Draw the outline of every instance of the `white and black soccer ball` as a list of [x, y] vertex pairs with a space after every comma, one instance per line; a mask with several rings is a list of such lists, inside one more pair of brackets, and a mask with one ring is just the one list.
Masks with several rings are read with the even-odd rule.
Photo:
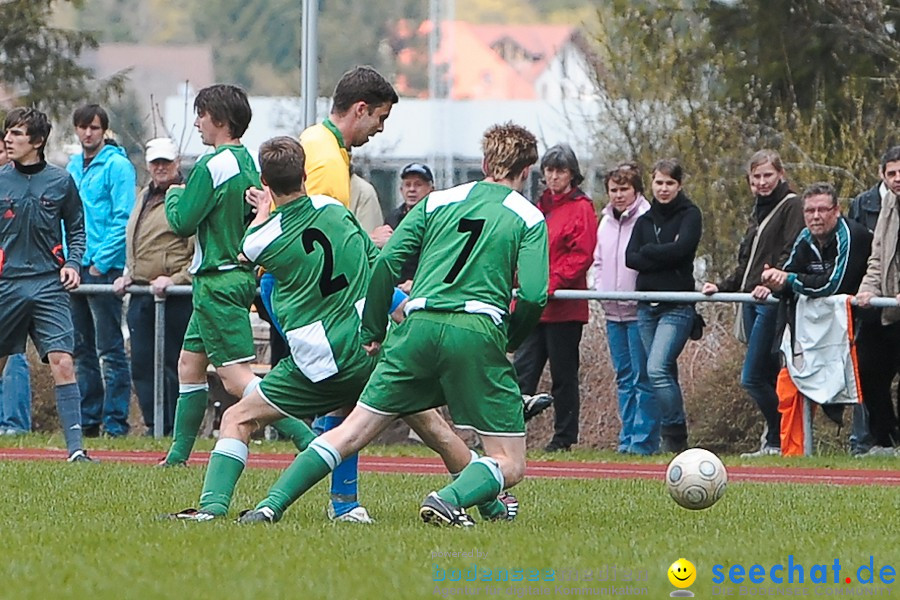
[[682, 507], [693, 510], [705, 509], [713, 505], [724, 495], [727, 483], [727, 471], [718, 456], [707, 450], [700, 448], [691, 448], [677, 455], [669, 464], [666, 471], [666, 484], [671, 497]]

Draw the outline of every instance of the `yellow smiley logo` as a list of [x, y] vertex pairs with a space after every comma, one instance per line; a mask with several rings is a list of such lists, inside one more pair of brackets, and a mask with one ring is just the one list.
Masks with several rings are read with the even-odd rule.
[[668, 568], [668, 577], [672, 585], [678, 588], [688, 588], [693, 584], [696, 578], [696, 570], [693, 564], [685, 558], [680, 558]]

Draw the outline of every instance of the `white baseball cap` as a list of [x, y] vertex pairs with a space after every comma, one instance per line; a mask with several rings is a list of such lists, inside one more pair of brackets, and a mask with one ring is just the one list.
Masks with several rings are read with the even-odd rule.
[[170, 138], [163, 137], [150, 140], [146, 145], [145, 156], [148, 163], [161, 159], [172, 161], [176, 160], [179, 154], [177, 144]]

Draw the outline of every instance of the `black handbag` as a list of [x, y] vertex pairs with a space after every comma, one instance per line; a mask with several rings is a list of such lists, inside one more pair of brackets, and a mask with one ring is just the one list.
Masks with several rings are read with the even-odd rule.
[[691, 340], [699, 340], [702, 338], [706, 322], [702, 315], [695, 309], [692, 326], [689, 336]]

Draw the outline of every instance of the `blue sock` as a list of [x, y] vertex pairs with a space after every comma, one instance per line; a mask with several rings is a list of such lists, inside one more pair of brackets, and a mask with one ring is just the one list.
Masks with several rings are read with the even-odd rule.
[[77, 383], [58, 385], [55, 389], [58, 414], [69, 455], [78, 450], [82, 450], [81, 405], [81, 394]]
[[[331, 502], [336, 516], [340, 516], [359, 506], [358, 497], [358, 454], [354, 454], [345, 458], [332, 472], [331, 485]], [[321, 427], [322, 432], [328, 431], [337, 427], [344, 421], [346, 417], [330, 416], [316, 418], [314, 426]]]

